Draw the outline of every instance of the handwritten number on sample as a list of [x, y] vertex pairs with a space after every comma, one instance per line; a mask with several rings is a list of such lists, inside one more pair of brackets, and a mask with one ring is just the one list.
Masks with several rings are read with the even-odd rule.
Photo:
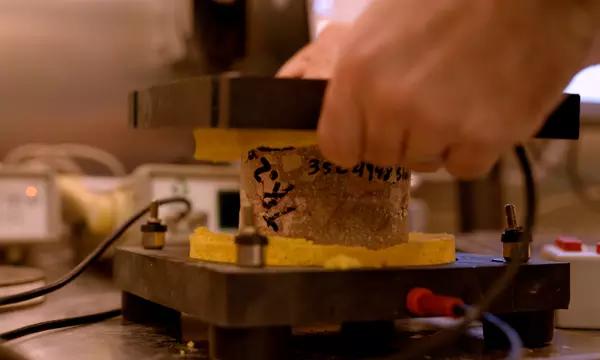
[[[266, 212], [263, 216], [266, 225], [274, 231], [278, 232], [280, 228], [277, 219], [296, 210], [295, 206], [289, 206], [280, 211], [274, 210], [280, 203], [295, 187], [293, 184], [286, 184], [275, 180], [279, 179], [279, 172], [274, 169], [268, 160], [263, 156], [259, 157], [255, 149], [248, 152], [248, 160], [254, 160], [258, 159], [259, 163], [253, 174], [255, 179], [259, 183], [263, 183], [261, 175], [268, 173], [269, 179], [274, 181], [273, 186], [270, 192], [265, 191], [262, 196], [262, 205]], [[351, 169], [336, 166], [331, 162], [323, 160], [317, 158], [309, 159], [309, 166], [308, 175], [314, 175], [320, 172], [324, 174], [346, 174], [350, 172], [358, 177], [368, 176], [368, 181], [379, 180], [397, 182], [409, 179], [410, 173], [401, 167], [380, 167], [368, 163], [362, 162]], [[265, 148], [257, 150], [262, 151], [275, 151], [275, 149]]]
[[276, 221], [278, 219], [282, 216], [287, 214], [296, 210], [296, 207], [287, 207], [286, 209], [280, 212], [275, 213], [271, 215], [264, 215], [263, 218], [268, 226], [274, 231], [277, 232], [279, 231], [279, 226]]
[[373, 180], [373, 174], [374, 166], [372, 164], [368, 163], [366, 164], [366, 168], [368, 172], [368, 180], [371, 181]]
[[384, 175], [385, 168], [379, 166], [375, 166], [375, 167], [374, 171], [377, 178], [381, 180], [383, 177], [383, 173]]
[[314, 175], [320, 172], [326, 175], [329, 174], [346, 174], [350, 172], [359, 177], [368, 176], [368, 180], [372, 181], [375, 179], [386, 181], [393, 181], [394, 170], [395, 171], [396, 177], [395, 182], [408, 179], [409, 176], [407, 171], [401, 167], [393, 168], [395, 167], [385, 167], [375, 166], [369, 163], [363, 162], [355, 166], [350, 170], [339, 166], [335, 166], [333, 163], [315, 158], [309, 160], [309, 168], [308, 175]]
[[360, 177], [362, 177], [364, 172], [364, 167], [365, 165], [362, 161], [361, 163], [357, 165], [352, 168], [352, 173], [357, 175]]
[[257, 182], [262, 182], [260, 175], [271, 170], [272, 169], [271, 165], [268, 160], [264, 157], [261, 157], [260, 160], [262, 166], [256, 169], [254, 173], [254, 177]]
[[310, 169], [308, 174], [311, 175], [313, 175], [319, 172], [320, 168], [320, 160], [318, 159], [312, 159], [309, 161], [309, 165]]
[[409, 172], [404, 169], [400, 167], [396, 168], [396, 181], [407, 180], [409, 179]]
[[287, 185], [286, 188], [280, 191], [281, 186], [281, 182], [276, 182], [273, 187], [272, 192], [265, 192], [263, 196], [265, 198], [269, 198], [280, 199], [284, 197], [296, 187], [292, 184]]
[[391, 177], [393, 169], [392, 167], [387, 167], [389, 168], [385, 168], [385, 172], [383, 176], [383, 180], [385, 181], [389, 181]]
[[339, 166], [336, 166], [335, 171], [338, 174], [344, 174], [348, 173], [349, 170], [347, 169], [345, 169]]

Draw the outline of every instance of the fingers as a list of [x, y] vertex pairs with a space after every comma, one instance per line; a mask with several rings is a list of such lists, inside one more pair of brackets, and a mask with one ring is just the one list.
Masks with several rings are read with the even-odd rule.
[[443, 162], [440, 158], [440, 160], [429, 161], [427, 162], [413, 163], [415, 164], [409, 166], [408, 168], [416, 172], [434, 172], [438, 170], [443, 167]]
[[489, 172], [500, 156], [501, 152], [493, 147], [485, 146], [484, 144], [464, 143], [450, 147], [445, 161], [445, 165], [449, 173], [459, 178], [467, 180], [481, 177]]
[[479, 129], [476, 133], [454, 130], [445, 125], [446, 119], [429, 119], [414, 111], [403, 101], [397, 101], [393, 104], [385, 96], [377, 95], [379, 101], [376, 106], [371, 106], [364, 110], [358, 106], [359, 102], [355, 100], [350, 86], [341, 86], [336, 77], [327, 90], [319, 127], [319, 144], [323, 155], [339, 165], [349, 167], [361, 161], [365, 161], [382, 166], [390, 166], [401, 165], [420, 172], [431, 172], [445, 166], [450, 173], [459, 178], [470, 179], [486, 175], [498, 159], [504, 144], [495, 137], [490, 129]]
[[393, 166], [399, 164], [405, 150], [406, 140], [409, 134], [404, 126], [405, 122], [401, 121], [402, 114], [397, 112], [391, 111], [384, 105], [368, 107], [366, 117], [362, 122], [366, 123], [365, 130], [365, 138], [363, 160], [381, 166]]
[[330, 54], [326, 54], [318, 53], [313, 45], [311, 44], [301, 50], [291, 58], [280, 68], [276, 74], [276, 77], [285, 78], [323, 79], [330, 78], [334, 62], [334, 57]]
[[[417, 0], [383, 0], [373, 2], [355, 22], [337, 56], [330, 87], [324, 103], [319, 133], [323, 153], [333, 161], [348, 166], [363, 160], [380, 165], [402, 165], [418, 170], [431, 171], [443, 166], [458, 177], [468, 179], [484, 175], [494, 164], [501, 153], [514, 143], [528, 136], [539, 126], [540, 114], [547, 113], [575, 70], [579, 68], [585, 55], [581, 48], [590, 49], [590, 37], [581, 33], [570, 38], [574, 33], [561, 38], [574, 41], [548, 41], [547, 21], [529, 22], [530, 15], [541, 10], [538, 6], [523, 2], [495, 2], [443, 1], [431, 2], [425, 11], [406, 11], [421, 3]], [[385, 21], [391, 14], [398, 14], [402, 21]], [[547, 14], [553, 20], [561, 11], [554, 9]], [[534, 62], [537, 54], [546, 53], [552, 55]], [[522, 86], [514, 87], [515, 80], [528, 79]], [[557, 56], [564, 61], [565, 66], [558, 66]], [[528, 24], [523, 30], [514, 24]], [[524, 30], [527, 36], [518, 36]]]
[[353, 102], [348, 87], [342, 87], [335, 81], [331, 81], [327, 89], [318, 127], [318, 137], [319, 147], [323, 155], [333, 162], [341, 166], [350, 167], [361, 161], [363, 150], [363, 129], [362, 120], [355, 102]]
[[349, 23], [333, 23], [329, 24], [320, 34], [318, 38], [301, 49], [280, 68], [275, 76], [280, 77], [318, 79], [325, 79], [330, 77], [338, 55], [339, 48], [343, 42], [345, 35], [351, 27]]
[[438, 127], [430, 124], [426, 125], [425, 119], [415, 116], [413, 118], [415, 122], [406, 141], [406, 149], [403, 156], [400, 160], [400, 164], [416, 171], [425, 172], [429, 172], [436, 171], [444, 165], [444, 161], [447, 151], [449, 141], [453, 138], [453, 134], [449, 131], [443, 131]]
[[291, 58], [280, 68], [276, 74], [276, 77], [287, 78], [323, 79], [330, 78], [335, 63], [336, 55], [328, 52], [333, 52], [333, 50], [324, 51], [319, 49], [317, 43], [308, 45]]
[[493, 144], [469, 142], [448, 146], [448, 139], [434, 129], [415, 127], [409, 129], [400, 121], [385, 120], [385, 116], [363, 118], [347, 93], [340, 93], [333, 88], [327, 93], [326, 102], [319, 126], [319, 144], [323, 155], [339, 165], [350, 167], [363, 160], [382, 166], [401, 165], [420, 172], [431, 172], [445, 166], [452, 175], [462, 179], [471, 179], [483, 176], [488, 173], [498, 159], [502, 149]]
[[276, 74], [276, 77], [287, 78], [299, 78], [303, 77], [308, 65], [309, 60], [306, 53], [307, 51], [307, 46], [297, 53], [291, 58], [280, 68]]

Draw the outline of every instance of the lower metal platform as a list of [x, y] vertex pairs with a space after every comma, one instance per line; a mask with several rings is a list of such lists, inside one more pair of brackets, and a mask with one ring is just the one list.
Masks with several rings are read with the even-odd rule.
[[[438, 293], [460, 297], [468, 303], [477, 303], [491, 284], [502, 274], [506, 266], [503, 262], [491, 256], [458, 254], [456, 263], [440, 266], [339, 270], [284, 267], [244, 268], [233, 265], [206, 262], [190, 259], [186, 247], [167, 247], [162, 250], [146, 250], [140, 247], [125, 247], [117, 250], [114, 261], [114, 276], [117, 284], [123, 292], [123, 315], [130, 320], [144, 322], [162, 322], [181, 334], [184, 319], [196, 321], [209, 326], [211, 357], [217, 359], [281, 359], [292, 327], [328, 324], [342, 324], [342, 330], [354, 337], [358, 334], [377, 334], [378, 341], [384, 339], [391, 320], [411, 317], [405, 308], [405, 296], [412, 287], [427, 287]], [[569, 307], [569, 265], [533, 259], [522, 267], [512, 285], [498, 297], [489, 310], [501, 315], [521, 332], [525, 345], [533, 347], [545, 345], [552, 340], [554, 310]], [[484, 325], [485, 341], [498, 337]]]

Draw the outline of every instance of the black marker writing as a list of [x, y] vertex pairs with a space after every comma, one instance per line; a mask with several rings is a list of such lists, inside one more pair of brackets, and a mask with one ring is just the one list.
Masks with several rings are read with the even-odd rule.
[[344, 174], [348, 173], [349, 170], [341, 167], [340, 166], [336, 166], [335, 170], [336, 172], [336, 174]]
[[286, 209], [280, 212], [275, 213], [271, 215], [264, 215], [263, 218], [265, 221], [268, 227], [270, 227], [273, 231], [278, 232], [279, 230], [279, 226], [276, 221], [276, 220], [285, 215], [296, 210], [296, 207], [287, 207]]
[[313, 159], [309, 160], [309, 171], [308, 173], [309, 175], [313, 175], [319, 172], [320, 168], [320, 160], [318, 159]]
[[254, 177], [257, 182], [262, 182], [262, 180], [260, 177], [260, 175], [271, 170], [272, 169], [271, 165], [268, 160], [264, 157], [261, 157], [260, 160], [262, 166], [258, 168], [254, 171]]
[[373, 180], [373, 176], [374, 166], [372, 164], [368, 163], [366, 164], [366, 168], [368, 172], [368, 180], [371, 181]]
[[[359, 177], [367, 176], [369, 181], [380, 180], [387, 182], [395, 183], [402, 180], [406, 180], [410, 178], [410, 172], [402, 167], [386, 167], [374, 166], [373, 164], [362, 162], [349, 169], [343, 168], [339, 166], [335, 166], [330, 162], [316, 158], [308, 160], [308, 175], [315, 175], [321, 172], [325, 175], [330, 174], [345, 174], [349, 172]], [[395, 171], [396, 178], [392, 179]]]

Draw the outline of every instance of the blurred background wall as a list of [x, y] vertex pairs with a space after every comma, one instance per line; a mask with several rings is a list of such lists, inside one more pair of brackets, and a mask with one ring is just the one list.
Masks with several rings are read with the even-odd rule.
[[142, 162], [171, 162], [191, 159], [193, 144], [189, 131], [171, 129], [151, 130], [130, 130], [127, 126], [127, 93], [133, 89], [174, 78], [178, 75], [172, 70], [172, 64], [184, 55], [186, 38], [190, 31], [189, 11], [185, 11], [190, 1], [136, 0], [4, 0], [0, 2], [0, 157], [15, 146], [31, 142], [83, 142], [108, 150], [116, 155], [130, 168]]
[[15, 146], [32, 142], [79, 142], [99, 147], [118, 156], [130, 169], [144, 162], [192, 162], [193, 141], [190, 129], [130, 130], [127, 125], [127, 95], [131, 90], [183, 77], [234, 70], [266, 75], [271, 74], [298, 49], [308, 41], [307, 6], [302, 0], [175, 0], [2, 0], [0, 4], [0, 157]]

